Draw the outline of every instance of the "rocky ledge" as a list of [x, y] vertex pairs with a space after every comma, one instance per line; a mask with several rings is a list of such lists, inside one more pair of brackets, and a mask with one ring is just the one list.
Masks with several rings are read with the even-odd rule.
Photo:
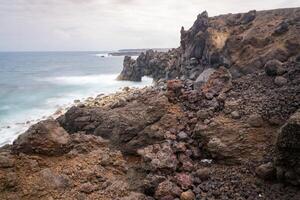
[[299, 30], [300, 8], [257, 12], [253, 11], [243, 14], [232, 14], [209, 18], [205, 12], [199, 15], [192, 28], [186, 32], [183, 28], [181, 46], [166, 53], [150, 51], [140, 55], [136, 61], [126, 56], [123, 70], [118, 79], [139, 81], [143, 75], [152, 76], [156, 81], [155, 86], [138, 89], [126, 88], [122, 91], [109, 96], [102, 96], [74, 106], [55, 120], [46, 120], [34, 125], [10, 145], [2, 147], [0, 151], [0, 199], [80, 199], [166, 200], [179, 199], [183, 200], [206, 199], [300, 199], [300, 51]]

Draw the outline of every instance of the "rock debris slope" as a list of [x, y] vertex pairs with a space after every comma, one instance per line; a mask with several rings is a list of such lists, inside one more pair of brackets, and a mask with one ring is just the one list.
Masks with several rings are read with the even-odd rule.
[[198, 16], [193, 26], [188, 30], [181, 29], [181, 44], [179, 48], [171, 50], [167, 53], [151, 51], [142, 54], [135, 60], [125, 56], [123, 70], [118, 78], [122, 80], [140, 81], [143, 76], [152, 76], [156, 82], [155, 86], [142, 89], [127, 89], [109, 96], [102, 96], [74, 106], [56, 120], [50, 119], [39, 123], [33, 126], [10, 145], [2, 147], [0, 153], [0, 199], [101, 199], [144, 200], [243, 199], [300, 199], [300, 23], [300, 8], [265, 11], [252, 11], [242, 14], [232, 14], [210, 17], [204, 12]]

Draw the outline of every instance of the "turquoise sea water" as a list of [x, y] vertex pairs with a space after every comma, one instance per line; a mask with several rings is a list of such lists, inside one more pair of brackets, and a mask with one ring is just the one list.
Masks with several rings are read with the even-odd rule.
[[[111, 93], [116, 91], [125, 86], [141, 87], [151, 84], [152, 80], [145, 77], [141, 83], [115, 81], [115, 79], [122, 68], [123, 57], [113, 56], [109, 56], [104, 52], [6, 52], [0, 52], [0, 146], [13, 141], [18, 135], [26, 130], [31, 124], [43, 118], [43, 116], [48, 116], [54, 113], [59, 107], [69, 105], [76, 99], [81, 99], [103, 93]], [[31, 123], [26, 124], [27, 121], [31, 121]]]

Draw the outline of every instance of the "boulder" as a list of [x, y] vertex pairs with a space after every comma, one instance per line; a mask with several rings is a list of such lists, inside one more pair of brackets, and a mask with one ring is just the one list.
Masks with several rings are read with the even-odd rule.
[[179, 97], [181, 94], [181, 90], [183, 87], [183, 82], [180, 80], [169, 80], [171, 81], [167, 81], [167, 94], [169, 98]]
[[175, 175], [175, 179], [177, 184], [178, 185], [183, 189], [185, 190], [191, 188], [193, 183], [192, 177], [189, 174], [185, 173], [178, 173]]
[[158, 186], [155, 192], [155, 198], [161, 200], [159, 199], [164, 199], [166, 197], [171, 197], [171, 199], [174, 199], [175, 197], [179, 197], [182, 192], [180, 188], [175, 184], [168, 180], [161, 182]]
[[37, 153], [35, 154], [54, 155], [60, 155], [65, 153], [69, 151], [68, 145], [70, 141], [70, 137], [68, 133], [59, 125], [59, 123], [53, 120], [46, 120], [38, 123], [32, 126], [24, 133], [17, 138], [13, 143], [12, 149], [14, 153], [25, 153], [30, 154]]
[[214, 137], [212, 138], [210, 138], [207, 144], [207, 150], [212, 154], [213, 158], [219, 159], [223, 159], [231, 156], [231, 153], [229, 147], [218, 138]]
[[209, 69], [205, 69], [198, 77], [195, 81], [194, 84], [194, 88], [197, 89], [201, 87], [201, 85], [202, 85], [207, 82], [211, 74], [213, 74], [216, 70], [212, 68], [207, 68]]
[[283, 34], [287, 32], [289, 29], [289, 24], [285, 21], [284, 21], [280, 23], [276, 28], [273, 33], [274, 36], [278, 36]]
[[224, 67], [220, 67], [219, 69], [212, 73], [207, 81], [201, 88], [201, 89], [204, 93], [205, 94], [209, 93], [213, 95], [219, 95], [219, 94], [228, 92], [232, 87], [232, 77], [230, 72]]
[[252, 10], [244, 14], [243, 15], [240, 22], [242, 24], [247, 24], [253, 21], [256, 17], [256, 10]]
[[273, 165], [273, 163], [269, 162], [270, 163], [263, 164], [259, 166], [255, 169], [255, 171], [258, 176], [259, 177], [265, 180], [270, 180], [275, 178], [276, 174], [276, 170]]
[[[162, 119], [163, 123], [172, 125], [177, 122], [175, 117], [164, 117], [167, 108], [169, 104], [166, 96], [150, 93], [151, 95], [146, 94], [137, 101], [133, 101], [125, 104], [124, 106], [111, 109], [105, 109], [101, 107], [87, 107], [81, 108], [77, 107], [73, 107], [67, 111], [65, 115], [59, 119], [60, 123], [68, 132], [73, 133], [83, 131], [87, 134], [93, 134], [109, 140], [112, 145], [119, 147], [122, 152], [128, 154], [136, 154], [138, 149], [139, 149], [155, 142], [163, 139], [163, 131], [157, 131], [157, 125]], [[172, 120], [176, 120], [171, 123]]]
[[284, 68], [282, 67], [282, 63], [279, 61], [275, 59], [271, 60], [269, 60], [265, 65], [264, 67], [265, 69], [266, 74], [269, 76], [276, 76], [284, 74], [285, 72]]
[[204, 181], [208, 179], [209, 179], [210, 175], [210, 171], [212, 171], [208, 168], [201, 168], [199, 169], [195, 172], [195, 176], [199, 178], [200, 180]]
[[296, 111], [281, 128], [278, 135], [276, 145], [275, 165], [277, 170], [277, 178], [295, 185], [300, 185], [300, 110]]

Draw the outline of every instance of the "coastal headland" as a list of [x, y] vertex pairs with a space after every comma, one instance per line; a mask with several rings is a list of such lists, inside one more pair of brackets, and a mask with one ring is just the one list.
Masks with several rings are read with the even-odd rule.
[[117, 79], [121, 80], [140, 81], [144, 75], [154, 78], [154, 85], [141, 89], [125, 88], [120, 92], [78, 103], [55, 119], [49, 119], [33, 125], [10, 145], [3, 146], [0, 151], [0, 199], [64, 199], [142, 200], [245, 199], [300, 199], [300, 15], [300, 8], [283, 9], [231, 14], [209, 17], [207, 11], [199, 14], [192, 27], [186, 30], [182, 26], [180, 47], [163, 52], [149, 50], [143, 52], [135, 59], [125, 55], [123, 69]]

